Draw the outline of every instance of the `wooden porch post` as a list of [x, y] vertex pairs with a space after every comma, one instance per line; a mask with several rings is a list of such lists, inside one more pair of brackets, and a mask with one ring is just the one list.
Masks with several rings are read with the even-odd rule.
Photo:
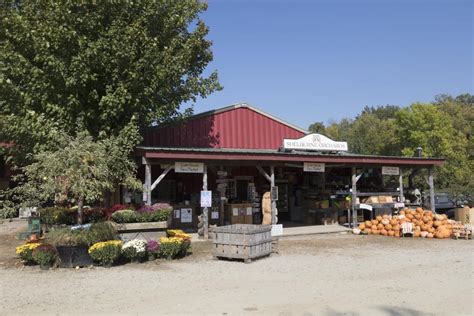
[[143, 158], [143, 162], [145, 166], [145, 179], [143, 197], [144, 202], [145, 200], [146, 205], [151, 205], [151, 165], [148, 160], [149, 159]]
[[401, 168], [400, 167], [399, 182], [399, 198], [401, 203], [405, 202], [404, 201], [404, 197], [403, 180], [403, 173]]
[[434, 189], [433, 172], [433, 167], [430, 167], [428, 170], [429, 174], [428, 179], [429, 188], [430, 192], [430, 206], [432, 211], [435, 212], [436, 212], [435, 205], [435, 193]]
[[[204, 208], [203, 209], [203, 215], [204, 235], [204, 239], [208, 239], [209, 237], [209, 227], [208, 212], [208, 208], [206, 207]], [[208, 165], [204, 164], [203, 169], [203, 191], [207, 191], [208, 190], [207, 175], [207, 166]]]
[[351, 196], [353, 219], [353, 228], [355, 228], [357, 224], [357, 210], [356, 206], [357, 192], [357, 177], [356, 168], [354, 167], [352, 167], [352, 198]]
[[[276, 225], [278, 222], [278, 216], [277, 218], [278, 213], [276, 205], [276, 201], [272, 198], [271, 207], [272, 205], [272, 225]], [[275, 187], [275, 181], [274, 166], [271, 166], [270, 169], [271, 174], [270, 175], [271, 192], [273, 192], [273, 188]]]

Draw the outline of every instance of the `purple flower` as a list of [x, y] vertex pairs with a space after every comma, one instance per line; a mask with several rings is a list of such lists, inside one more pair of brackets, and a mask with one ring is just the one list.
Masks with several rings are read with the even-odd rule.
[[154, 253], [158, 252], [159, 249], [159, 245], [157, 241], [153, 240], [148, 240], [146, 248], [147, 252], [152, 253]]
[[152, 205], [153, 210], [169, 209], [171, 210], [173, 209], [171, 205], [167, 203], [156, 203]]

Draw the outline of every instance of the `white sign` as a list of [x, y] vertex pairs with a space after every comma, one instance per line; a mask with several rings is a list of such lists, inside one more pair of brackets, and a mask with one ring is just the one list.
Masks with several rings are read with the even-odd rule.
[[248, 216], [253, 215], [252, 208], [253, 207], [247, 207], [246, 210], [246, 215]]
[[347, 142], [338, 142], [334, 141], [323, 135], [314, 133], [305, 136], [299, 139], [283, 139], [283, 149], [307, 150], [328, 151], [348, 151], [348, 147]]
[[180, 218], [180, 211], [181, 210], [178, 209], [174, 210], [174, 218]]
[[271, 234], [271, 236], [282, 236], [283, 234], [283, 225], [281, 224], [275, 224], [277, 225], [272, 225]]
[[211, 219], [219, 219], [219, 212], [215, 211], [212, 211], [211, 214]]
[[192, 223], [192, 209], [190, 208], [182, 208], [181, 211], [181, 222], [184, 223]]
[[193, 162], [176, 162], [175, 165], [175, 172], [178, 173], [203, 173], [204, 169], [204, 165], [203, 163]]
[[400, 173], [399, 167], [386, 166], [382, 166], [382, 175], [399, 175]]
[[212, 207], [212, 191], [201, 191], [201, 207]]
[[325, 172], [325, 164], [323, 163], [311, 163], [305, 162], [304, 165], [304, 172]]

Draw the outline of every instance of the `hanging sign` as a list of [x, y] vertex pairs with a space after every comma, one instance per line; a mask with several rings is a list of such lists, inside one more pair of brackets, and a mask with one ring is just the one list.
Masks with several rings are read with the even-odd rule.
[[305, 162], [304, 165], [304, 172], [325, 172], [325, 164], [323, 163], [311, 163]]
[[192, 209], [190, 208], [182, 208], [181, 211], [181, 222], [184, 223], [192, 223]]
[[201, 207], [212, 207], [212, 191], [201, 191]]
[[323, 135], [319, 134], [313, 133], [298, 139], [283, 139], [283, 149], [300, 150], [305, 150], [328, 151], [348, 151], [348, 147], [347, 142], [338, 142], [334, 141]]
[[273, 186], [272, 188], [271, 186], [271, 200], [274, 201], [278, 201], [278, 188], [277, 186]]
[[178, 173], [203, 173], [204, 169], [204, 163], [194, 162], [176, 162], [175, 165], [175, 172]]
[[400, 173], [399, 167], [386, 166], [382, 166], [382, 175], [399, 175]]

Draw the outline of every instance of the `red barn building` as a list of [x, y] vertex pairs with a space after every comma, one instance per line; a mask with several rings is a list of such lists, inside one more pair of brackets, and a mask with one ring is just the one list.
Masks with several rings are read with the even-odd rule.
[[196, 228], [196, 215], [201, 213], [200, 196], [201, 190], [212, 191], [212, 204], [207, 215], [211, 224], [240, 223], [261, 223], [261, 200], [264, 192], [272, 192], [272, 223], [282, 222], [289, 224], [307, 224], [348, 223], [361, 217], [373, 216], [375, 210], [368, 214], [347, 213], [349, 209], [357, 209], [367, 198], [381, 197], [372, 205], [382, 211], [402, 205], [405, 201], [403, 186], [403, 170], [424, 168], [428, 170], [431, 181], [431, 192], [433, 196], [432, 176], [431, 171], [434, 166], [442, 163], [443, 159], [369, 156], [349, 154], [346, 143], [333, 141], [322, 135], [311, 134], [300, 128], [246, 104], [239, 104], [195, 115], [181, 121], [150, 128], [145, 131], [143, 144], [136, 149], [136, 154], [142, 158], [143, 165], [139, 173], [145, 184], [145, 192], [140, 198], [147, 203], [168, 202], [175, 206], [173, 222], [177, 227]]

